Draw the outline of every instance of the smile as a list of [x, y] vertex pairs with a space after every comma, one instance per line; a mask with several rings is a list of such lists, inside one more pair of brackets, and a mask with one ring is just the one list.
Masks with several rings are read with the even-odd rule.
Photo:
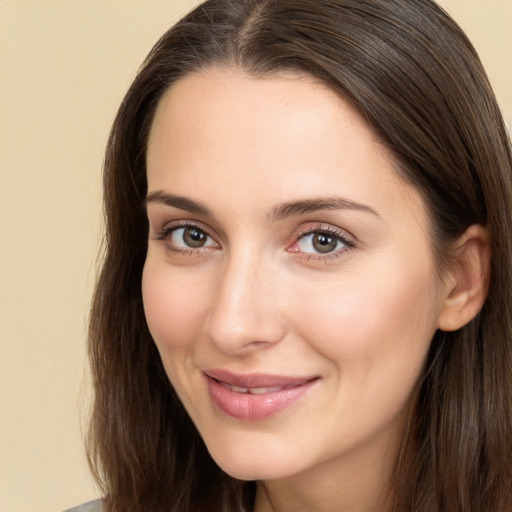
[[210, 397], [215, 406], [223, 413], [240, 420], [252, 421], [261, 420], [278, 413], [289, 407], [303, 397], [319, 379], [318, 377], [288, 377], [262, 374], [240, 375], [222, 370], [211, 370], [204, 372]]
[[234, 392], [245, 394], [260, 395], [264, 394], [271, 393], [285, 389], [289, 389], [297, 386], [283, 387], [269, 387], [249, 388], [238, 386], [231, 385], [227, 383], [221, 382], [220, 384]]

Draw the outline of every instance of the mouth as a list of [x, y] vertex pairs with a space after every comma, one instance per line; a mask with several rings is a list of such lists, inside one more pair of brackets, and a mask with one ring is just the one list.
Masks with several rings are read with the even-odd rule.
[[261, 395], [281, 391], [285, 389], [291, 389], [299, 386], [302, 384], [292, 386], [278, 387], [254, 387], [254, 388], [231, 385], [222, 381], [218, 381], [221, 385], [230, 390], [237, 393], [256, 395]]
[[303, 397], [316, 383], [320, 378], [316, 376], [310, 377], [294, 377], [260, 374], [250, 374], [244, 375], [236, 374], [223, 370], [208, 370], [204, 372], [210, 396], [214, 405], [223, 413], [240, 420], [260, 420], [283, 411]]

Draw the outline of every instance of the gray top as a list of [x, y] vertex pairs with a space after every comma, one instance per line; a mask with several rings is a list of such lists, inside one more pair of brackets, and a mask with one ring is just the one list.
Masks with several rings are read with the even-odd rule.
[[75, 507], [69, 509], [63, 512], [103, 512], [103, 509], [102, 502], [99, 498], [98, 500], [91, 501]]

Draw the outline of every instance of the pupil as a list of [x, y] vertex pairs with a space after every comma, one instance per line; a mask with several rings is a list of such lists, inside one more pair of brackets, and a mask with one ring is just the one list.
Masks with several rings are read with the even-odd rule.
[[206, 237], [205, 233], [196, 228], [189, 228], [185, 230], [183, 235], [184, 241], [188, 246], [196, 248], [204, 245], [206, 241]]
[[335, 249], [338, 241], [334, 238], [325, 234], [316, 234], [313, 239], [313, 245], [316, 250], [321, 253], [326, 253], [331, 252]]

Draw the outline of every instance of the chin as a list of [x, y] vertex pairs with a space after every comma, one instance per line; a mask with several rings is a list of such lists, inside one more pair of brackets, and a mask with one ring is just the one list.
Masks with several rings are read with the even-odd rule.
[[267, 480], [273, 480], [287, 477], [292, 475], [294, 473], [280, 468], [270, 467], [271, 463], [266, 463], [262, 465], [256, 465], [246, 461], [241, 464], [236, 464], [230, 463], [224, 464], [223, 461], [220, 463], [216, 461], [221, 469], [230, 476], [239, 480], [248, 481]]
[[244, 450], [239, 445], [238, 450], [233, 443], [226, 451], [225, 446], [208, 446], [211, 456], [219, 467], [226, 473], [232, 477], [241, 480], [249, 481], [260, 480], [273, 480], [288, 477], [301, 471], [304, 468], [299, 468], [297, 462], [292, 460], [277, 449], [265, 450], [262, 446], [257, 450], [257, 443], [254, 443], [251, 450]]

